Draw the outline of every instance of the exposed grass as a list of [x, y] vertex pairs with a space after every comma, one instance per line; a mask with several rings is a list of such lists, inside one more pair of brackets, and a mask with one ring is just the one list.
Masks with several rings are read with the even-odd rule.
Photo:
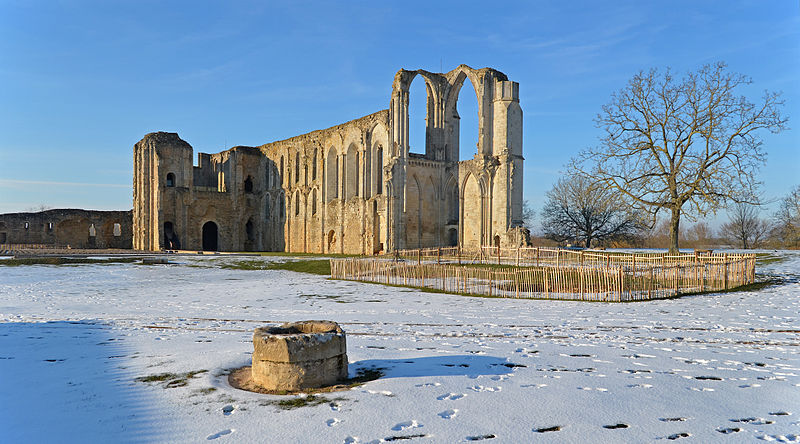
[[143, 259], [140, 257], [131, 257], [117, 258], [101, 259], [83, 258], [61, 257], [32, 257], [28, 258], [17, 258], [0, 260], [0, 266], [13, 266], [36, 265], [72, 265], [95, 264], [134, 263]]
[[385, 368], [379, 367], [370, 367], [366, 368], [361, 368], [357, 369], [355, 378], [351, 378], [347, 381], [349, 386], [353, 387], [362, 385], [368, 382], [379, 379], [385, 375]]
[[138, 382], [148, 383], [152, 384], [157, 383], [164, 383], [163, 385], [165, 389], [187, 386], [189, 380], [194, 378], [198, 375], [207, 372], [207, 370], [198, 370], [196, 371], [191, 371], [183, 373], [172, 373], [168, 372], [141, 377], [134, 379]]
[[326, 398], [325, 396], [313, 395], [301, 396], [272, 402], [272, 404], [283, 410], [289, 410], [302, 407], [315, 406], [323, 404], [328, 404], [332, 402], [345, 400], [346, 399], [341, 397], [333, 398]]
[[759, 265], [764, 265], [778, 263], [783, 262], [789, 258], [786, 256], [777, 256], [770, 253], [756, 253], [756, 263]]
[[246, 270], [284, 270], [307, 273], [322, 275], [330, 275], [331, 271], [329, 259], [305, 259], [303, 260], [297, 260], [281, 262], [267, 262], [256, 260], [244, 260], [221, 264], [220, 267], [225, 269]]

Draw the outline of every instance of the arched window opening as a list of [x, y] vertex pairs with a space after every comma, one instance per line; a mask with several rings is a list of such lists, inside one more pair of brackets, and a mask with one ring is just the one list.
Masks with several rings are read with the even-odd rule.
[[175, 177], [174, 173], [171, 173], [171, 172], [167, 174], [166, 179], [166, 187], [174, 187], [175, 185]]
[[469, 78], [465, 78], [458, 94], [458, 100], [456, 105], [459, 118], [459, 160], [472, 160], [477, 152], [479, 133], [478, 101], [476, 91]]
[[[47, 226], [47, 230], [52, 233], [54, 225], [52, 222], [48, 222]], [[115, 226], [117, 225], [119, 224], [115, 224]]]
[[409, 89], [409, 118], [408, 122], [409, 140], [409, 152], [426, 155], [427, 133], [427, 122], [428, 110], [430, 107], [428, 89], [425, 79], [418, 75], [413, 79]]
[[383, 194], [383, 146], [378, 146], [376, 154], [375, 164], [376, 166], [375, 172], [376, 182], [376, 194]]
[[271, 168], [268, 160], [265, 169], [265, 185], [269, 190], [272, 186], [270, 172]]
[[[113, 223], [113, 236], [116, 237], [120, 237], [121, 235], [121, 224], [117, 223]], [[49, 229], [52, 230], [52, 223], [49, 224]]]
[[312, 175], [312, 180], [316, 180], [317, 178], [317, 158], [318, 150], [319, 149], [315, 148], [313, 154]]
[[334, 148], [332, 146], [328, 152], [325, 175], [326, 174], [326, 197], [327, 203], [338, 198], [338, 157]]
[[279, 177], [280, 185], [283, 186], [284, 182], [284, 156], [281, 156], [280, 161]]
[[358, 153], [355, 145], [351, 144], [348, 149], [344, 162], [344, 175], [343, 180], [345, 187], [345, 193], [344, 198], [347, 199], [357, 196], [358, 192]]
[[299, 182], [300, 178], [300, 154], [301, 153], [297, 152], [295, 158], [295, 183]]
[[220, 171], [218, 174], [218, 192], [224, 192], [226, 191], [225, 182], [225, 176], [224, 172]]
[[24, 229], [27, 230], [29, 229], [29, 222], [25, 222], [24, 225]]
[[268, 195], [265, 201], [265, 220], [269, 221], [268, 220], [271, 218], [271, 214], [270, 199]]
[[307, 185], [308, 185], [308, 165], [304, 165], [304, 184]]
[[295, 216], [299, 216], [300, 212], [301, 198], [299, 191], [295, 193]]
[[281, 194], [279, 198], [279, 216], [282, 221], [285, 217], [285, 198], [283, 194]]
[[355, 170], [354, 174], [355, 178], [354, 183], [355, 181], [355, 185], [354, 196], [360, 196], [361, 181], [360, 180], [360, 171], [361, 159], [360, 152], [356, 151], [355, 158]]
[[312, 215], [315, 215], [317, 212], [317, 191], [315, 187], [312, 191]]
[[[96, 229], [94, 225], [95, 224], [90, 224], [89, 231], [89, 236], [92, 237], [96, 237]], [[26, 229], [27, 227], [27, 222], [26, 224]]]
[[247, 176], [247, 177], [244, 182], [244, 192], [247, 193], [253, 193], [253, 180], [251, 176]]

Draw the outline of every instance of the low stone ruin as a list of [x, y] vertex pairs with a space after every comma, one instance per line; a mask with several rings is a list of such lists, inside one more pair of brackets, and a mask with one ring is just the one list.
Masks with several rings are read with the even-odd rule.
[[348, 361], [346, 353], [346, 340], [345, 333], [336, 322], [328, 321], [301, 321], [282, 325], [278, 327], [261, 327], [256, 329], [253, 336], [254, 352], [252, 356], [251, 379], [252, 383], [262, 389], [273, 392], [290, 391], [328, 386], [348, 378]]

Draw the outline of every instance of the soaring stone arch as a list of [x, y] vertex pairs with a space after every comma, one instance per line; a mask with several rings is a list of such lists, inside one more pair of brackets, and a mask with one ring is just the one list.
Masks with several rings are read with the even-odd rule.
[[[479, 155], [485, 155], [487, 150], [491, 145], [487, 143], [486, 136], [490, 133], [491, 119], [485, 111], [492, 97], [487, 97], [487, 90], [485, 86], [485, 77], [479, 76], [475, 70], [465, 65], [461, 65], [454, 70], [447, 74], [448, 85], [444, 108], [444, 122], [446, 138], [445, 161], [459, 162], [460, 151], [465, 148]], [[478, 107], [478, 132], [477, 137], [478, 147], [461, 147], [460, 132], [460, 116], [457, 110], [460, 93], [465, 81], [470, 82], [475, 93]]]
[[434, 157], [439, 141], [443, 127], [442, 111], [444, 80], [441, 75], [422, 70], [411, 71], [401, 70], [395, 75], [390, 110], [390, 120], [393, 124], [391, 136], [395, 146], [400, 151], [392, 154], [404, 158], [408, 157], [409, 149], [409, 93], [412, 82], [418, 76], [424, 79], [427, 94], [426, 115], [426, 132], [424, 153], [426, 157]]

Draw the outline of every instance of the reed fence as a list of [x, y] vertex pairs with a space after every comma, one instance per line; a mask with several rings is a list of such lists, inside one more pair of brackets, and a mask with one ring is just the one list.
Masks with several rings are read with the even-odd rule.
[[534, 248], [509, 249], [513, 254], [503, 254], [502, 250], [494, 257], [478, 252], [467, 254], [443, 248], [398, 251], [393, 259], [367, 258], [353, 258], [331, 259], [331, 274], [333, 278], [435, 289], [446, 292], [499, 297], [620, 302], [666, 298], [688, 293], [725, 290], [755, 282], [755, 254], [691, 254], [671, 255], [639, 253], [626, 254]]

